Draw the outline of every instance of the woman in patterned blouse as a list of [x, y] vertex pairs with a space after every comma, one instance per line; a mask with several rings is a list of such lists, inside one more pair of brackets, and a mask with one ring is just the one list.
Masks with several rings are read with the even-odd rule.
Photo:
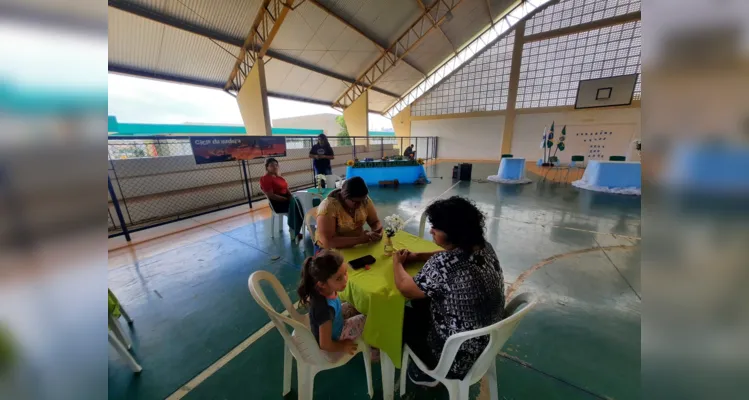
[[[341, 189], [337, 189], [331, 192], [326, 199], [322, 201], [317, 210], [317, 228], [315, 243], [316, 249], [321, 248], [345, 248], [380, 240], [382, 236], [383, 227], [377, 215], [373, 202], [368, 196], [368, 189], [362, 177], [354, 177], [343, 182]], [[369, 225], [371, 231], [364, 231], [364, 222]]]
[[[455, 196], [448, 199], [436, 201], [426, 208], [426, 213], [432, 227], [430, 231], [434, 241], [445, 250], [433, 253], [412, 253], [402, 250], [393, 255], [394, 280], [397, 288], [405, 297], [412, 300], [412, 307], [407, 307], [404, 318], [403, 340], [430, 369], [436, 367], [446, 341], [451, 335], [488, 326], [502, 320], [505, 301], [503, 290], [503, 275], [494, 249], [484, 238], [484, 215], [470, 200]], [[448, 375], [450, 379], [463, 379], [488, 343], [488, 336], [467, 340], [456, 356]], [[408, 372], [409, 377], [414, 383], [426, 386], [436, 386], [437, 382], [421, 372], [412, 364]], [[415, 261], [427, 261], [421, 271], [412, 279], [402, 265]]]

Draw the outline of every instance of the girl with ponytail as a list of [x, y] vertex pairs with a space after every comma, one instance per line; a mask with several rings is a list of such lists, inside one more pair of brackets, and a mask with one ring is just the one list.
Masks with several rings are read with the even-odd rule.
[[366, 317], [358, 312], [350, 303], [342, 303], [338, 295], [346, 286], [348, 265], [340, 254], [332, 250], [322, 250], [316, 255], [305, 260], [302, 267], [301, 281], [297, 290], [301, 304], [306, 305], [309, 310], [310, 328], [322, 350], [333, 352], [347, 352], [354, 355], [357, 347], [355, 341], [362, 333]]

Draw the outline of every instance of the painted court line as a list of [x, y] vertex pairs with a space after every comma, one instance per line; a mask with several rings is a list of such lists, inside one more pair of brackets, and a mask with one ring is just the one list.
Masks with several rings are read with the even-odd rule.
[[[180, 400], [191, 391], [248, 348], [255, 342], [276, 327], [272, 322], [269, 322], [223, 356], [168, 397], [165, 400]], [[294, 303], [294, 308], [298, 308], [299, 303]], [[285, 311], [281, 314], [288, 316], [288, 312]]]
[[599, 245], [595, 247], [587, 248], [565, 253], [554, 255], [543, 260], [522, 273], [518, 277], [512, 285], [506, 290], [505, 296], [507, 299], [511, 299], [516, 290], [520, 287], [527, 277], [537, 270], [560, 259], [591, 252], [594, 252], [600, 250], [605, 253], [606, 250], [627, 249], [637, 247], [634, 245], [623, 245], [607, 246], [603, 247]]
[[417, 215], [420, 215], [425, 210], [427, 206], [447, 193], [460, 183], [460, 181], [458, 181], [458, 182], [454, 184], [449, 188], [445, 191], [433, 199], [425, 206], [421, 208], [413, 215], [406, 220], [405, 223], [406, 224]]
[[488, 216], [488, 218], [499, 220], [505, 220], [522, 223], [533, 225], [538, 225], [542, 227], [548, 226], [554, 228], [558, 228], [577, 231], [602, 235], [612, 235], [612, 236], [624, 238], [632, 240], [641, 240], [640, 237], [633, 236], [629, 236], [617, 234], [613, 234], [609, 232], [601, 232], [569, 227], [553, 225], [549, 225], [545, 224], [519, 220], [507, 217], [500, 217]]

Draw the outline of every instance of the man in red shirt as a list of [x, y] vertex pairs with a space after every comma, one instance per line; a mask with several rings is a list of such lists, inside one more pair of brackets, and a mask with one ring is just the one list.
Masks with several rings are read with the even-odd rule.
[[279, 170], [278, 161], [274, 158], [268, 158], [265, 163], [266, 173], [259, 181], [261, 189], [269, 200], [273, 209], [277, 213], [284, 213], [288, 212], [291, 195], [288, 188], [288, 184], [286, 180], [278, 174]]

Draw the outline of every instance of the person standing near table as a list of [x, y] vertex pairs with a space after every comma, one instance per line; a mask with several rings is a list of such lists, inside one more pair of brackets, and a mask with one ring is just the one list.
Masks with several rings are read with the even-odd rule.
[[409, 158], [413, 160], [415, 156], [415, 152], [413, 150], [413, 145], [409, 145], [405, 150], [404, 152], [404, 156]]
[[[334, 249], [354, 247], [355, 245], [378, 241], [382, 238], [383, 226], [378, 217], [374, 204], [368, 195], [368, 189], [362, 177], [353, 177], [343, 182], [342, 188], [334, 190], [322, 201], [317, 210], [317, 228], [315, 240], [315, 251], [319, 248]], [[365, 222], [370, 226], [370, 231], [363, 230]]]
[[310, 149], [309, 158], [313, 158], [313, 166], [315, 174], [329, 175], [332, 174], [331, 161], [335, 158], [333, 150], [329, 143], [325, 134], [320, 134], [318, 137], [318, 142]]
[[[495, 251], [484, 238], [485, 216], [470, 200], [457, 196], [446, 199], [435, 201], [425, 211], [432, 227], [430, 231], [435, 243], [445, 250], [431, 253], [411, 253], [407, 250], [401, 250], [393, 254], [394, 281], [396, 286], [403, 296], [412, 300], [412, 307], [407, 307], [404, 314], [403, 341], [431, 369], [436, 367], [447, 339], [454, 334], [486, 327], [503, 319], [505, 302], [502, 271]], [[488, 344], [489, 336], [484, 336], [466, 341], [457, 354], [448, 375], [448, 379], [463, 379]], [[408, 372], [411, 382], [425, 386], [436, 386], [437, 382], [411, 363]], [[421, 271], [413, 278], [404, 269], [404, 264], [417, 261], [427, 261]]]

